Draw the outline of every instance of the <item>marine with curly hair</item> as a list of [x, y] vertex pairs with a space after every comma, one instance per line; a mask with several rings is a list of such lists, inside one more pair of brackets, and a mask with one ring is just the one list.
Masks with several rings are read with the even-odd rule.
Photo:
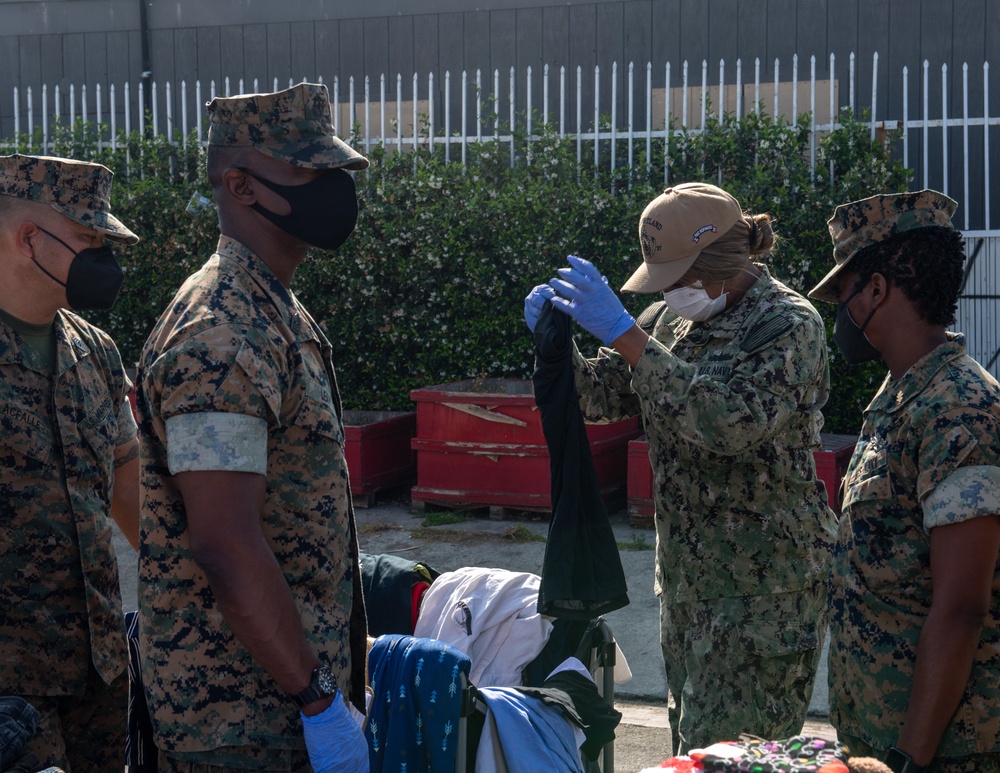
[[882, 757], [893, 771], [956, 773], [1000, 772], [1000, 384], [965, 352], [963, 336], [945, 330], [953, 322], [963, 280], [964, 242], [950, 221], [958, 204], [940, 192], [924, 191], [878, 195], [838, 206], [828, 223], [836, 265], [809, 295], [838, 304], [834, 340], [849, 363], [883, 359], [890, 373], [865, 411], [862, 430], [844, 481], [843, 509], [832, 573], [831, 606], [830, 693], [831, 722], [853, 753]]

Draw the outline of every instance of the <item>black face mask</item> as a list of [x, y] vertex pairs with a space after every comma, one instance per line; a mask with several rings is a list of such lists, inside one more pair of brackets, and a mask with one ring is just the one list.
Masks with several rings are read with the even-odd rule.
[[299, 185], [281, 185], [265, 179], [246, 169], [241, 169], [290, 203], [291, 212], [287, 215], [279, 215], [255, 202], [252, 208], [283, 231], [304, 242], [321, 249], [332, 250], [342, 245], [354, 230], [358, 215], [358, 205], [354, 180], [349, 173], [341, 169], [327, 171], [313, 181]]
[[[75, 311], [110, 309], [116, 301], [124, 280], [124, 273], [109, 245], [94, 248], [87, 248], [75, 253], [68, 272], [66, 282], [62, 282], [46, 269], [32, 256], [33, 261], [43, 273], [65, 288], [68, 306]], [[39, 230], [57, 241], [72, 252], [75, 252], [66, 242], [40, 226]]]
[[833, 337], [835, 342], [848, 364], [853, 365], [875, 360], [880, 358], [881, 354], [870, 342], [864, 334], [864, 330], [877, 309], [873, 309], [864, 322], [860, 327], [854, 322], [848, 309], [848, 303], [862, 291], [858, 290], [845, 301], [838, 304]]

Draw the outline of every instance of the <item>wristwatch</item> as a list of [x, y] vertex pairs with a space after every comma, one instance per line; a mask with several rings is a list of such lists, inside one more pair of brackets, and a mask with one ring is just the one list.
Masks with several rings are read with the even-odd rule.
[[299, 693], [292, 696], [293, 701], [300, 708], [324, 698], [336, 695], [337, 691], [337, 685], [333, 673], [328, 664], [323, 663], [312, 671], [312, 676], [309, 686]]
[[896, 747], [892, 747], [887, 751], [884, 761], [887, 766], [895, 773], [925, 773], [930, 770], [930, 766], [925, 766], [919, 765], [913, 762], [909, 755]]

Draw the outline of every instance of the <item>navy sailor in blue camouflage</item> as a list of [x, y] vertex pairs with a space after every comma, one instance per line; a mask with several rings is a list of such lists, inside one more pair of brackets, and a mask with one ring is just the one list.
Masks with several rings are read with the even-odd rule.
[[139, 465], [136, 426], [127, 397], [131, 386], [113, 339], [71, 310], [111, 307], [124, 277], [109, 244], [137, 242], [137, 237], [110, 213], [111, 171], [100, 165], [66, 159], [15, 154], [0, 157], [0, 374], [0, 575], [5, 599], [0, 607], [0, 694], [20, 696], [37, 708], [41, 721], [27, 748], [46, 765], [56, 765], [73, 773], [123, 769], [128, 685], [125, 631], [116, 555], [112, 541], [115, 521], [135, 548], [138, 537]]
[[363, 711], [366, 628], [356, 532], [345, 459], [341, 408], [329, 341], [289, 287], [310, 246], [334, 249], [353, 231], [359, 207], [350, 170], [366, 169], [368, 161], [334, 135], [326, 86], [304, 83], [282, 92], [217, 98], [209, 104], [208, 174], [217, 205], [222, 235], [215, 254], [183, 284], [152, 330], [141, 356], [137, 400], [143, 456], [139, 597], [143, 676], [162, 771], [269, 770], [368, 771], [368, 746], [347, 702]]
[[541, 303], [548, 299], [606, 344], [592, 360], [575, 353], [581, 409], [587, 421], [600, 422], [640, 415], [646, 431], [653, 474], [657, 539], [655, 591], [660, 597], [661, 643], [671, 701], [668, 711], [674, 749], [681, 752], [747, 733], [771, 739], [799, 733], [810, 699], [826, 626], [826, 587], [835, 521], [814, 462], [829, 384], [823, 324], [812, 304], [772, 277], [765, 266], [750, 257], [770, 252], [774, 239], [768, 215], [745, 215], [736, 199], [715, 186], [692, 182], [670, 188], [648, 205], [639, 222], [643, 262], [622, 290], [665, 295], [635, 322], [593, 265], [574, 256], [550, 284], [536, 287], [526, 299], [525, 313], [530, 327]]
[[833, 565], [831, 597], [830, 698], [831, 721], [853, 753], [882, 757], [893, 770], [951, 773], [993, 773], [1000, 771], [1000, 384], [965, 352], [964, 337], [946, 330], [953, 321], [964, 278], [964, 242], [951, 220], [958, 204], [940, 192], [922, 191], [877, 195], [838, 206], [828, 222], [836, 264], [810, 296], [838, 304], [834, 338], [848, 362], [883, 359], [890, 372], [864, 413], [863, 427], [844, 481], [843, 513]]

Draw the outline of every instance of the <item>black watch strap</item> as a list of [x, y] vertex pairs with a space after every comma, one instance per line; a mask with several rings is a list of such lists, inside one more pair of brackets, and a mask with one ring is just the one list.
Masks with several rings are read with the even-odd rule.
[[912, 761], [909, 755], [896, 747], [892, 747], [887, 751], [884, 761], [889, 768], [895, 773], [925, 773], [931, 769], [927, 766], [919, 765]]
[[301, 692], [291, 697], [299, 709], [324, 698], [335, 695], [337, 691], [336, 680], [328, 664], [322, 664], [313, 670], [310, 684]]

